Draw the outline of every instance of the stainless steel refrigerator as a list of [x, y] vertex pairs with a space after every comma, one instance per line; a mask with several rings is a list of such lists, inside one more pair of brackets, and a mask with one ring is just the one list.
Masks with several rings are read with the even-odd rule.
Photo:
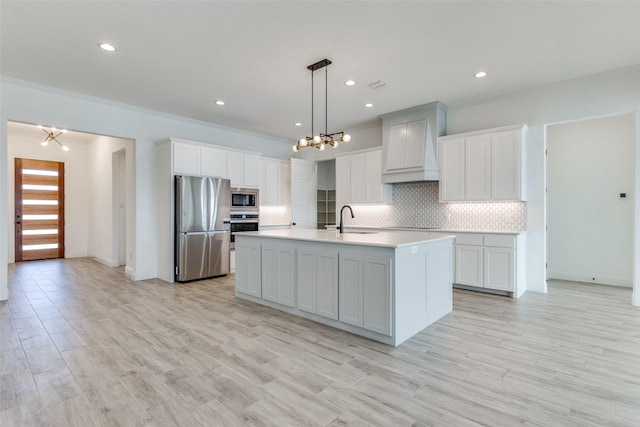
[[230, 270], [230, 180], [226, 179], [208, 177], [176, 176], [175, 181], [176, 218], [175, 261], [175, 280], [181, 282], [228, 274]]

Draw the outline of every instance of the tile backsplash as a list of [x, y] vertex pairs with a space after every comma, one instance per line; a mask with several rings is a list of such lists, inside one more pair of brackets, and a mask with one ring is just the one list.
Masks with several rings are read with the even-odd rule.
[[439, 204], [439, 182], [414, 182], [414, 183], [393, 184], [393, 205], [353, 205], [355, 219], [345, 218], [345, 224], [352, 225], [389, 227], [428, 228], [440, 228], [476, 230], [513, 231], [526, 231], [527, 217], [527, 202], [456, 203]]
[[260, 206], [260, 225], [264, 226], [267, 225], [287, 225], [291, 223], [291, 215], [290, 210], [288, 206]]

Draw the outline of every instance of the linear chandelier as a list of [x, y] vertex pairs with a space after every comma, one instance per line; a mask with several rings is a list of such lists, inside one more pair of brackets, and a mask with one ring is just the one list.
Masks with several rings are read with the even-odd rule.
[[41, 145], [46, 147], [50, 141], [54, 141], [61, 147], [63, 151], [69, 151], [69, 147], [61, 143], [57, 138], [61, 135], [67, 132], [67, 129], [59, 130], [54, 127], [50, 129], [46, 129], [42, 126], [39, 125], [38, 128], [42, 130], [47, 136], [45, 138], [41, 143]]
[[[311, 72], [311, 132], [312, 136], [307, 136], [299, 140], [293, 147], [293, 151], [297, 152], [306, 147], [314, 147], [322, 151], [324, 150], [326, 145], [337, 148], [340, 142], [350, 142], [351, 136], [342, 131], [333, 133], [328, 133], [328, 85], [327, 68], [332, 62], [326, 58], [307, 67]], [[315, 135], [314, 132], [314, 72], [325, 67], [325, 132]]]

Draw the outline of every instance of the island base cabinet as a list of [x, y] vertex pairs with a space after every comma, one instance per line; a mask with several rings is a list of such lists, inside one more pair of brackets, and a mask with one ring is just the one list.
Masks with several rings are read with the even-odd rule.
[[[451, 311], [452, 307], [452, 236], [417, 241], [415, 245], [384, 247], [327, 242], [307, 237], [309, 233], [297, 233], [308, 239], [284, 238], [282, 233], [259, 232], [261, 234], [241, 233], [236, 237], [236, 296], [245, 299], [387, 344], [397, 346]], [[295, 231], [290, 233], [297, 238]]]
[[297, 309], [334, 320], [338, 320], [338, 256], [335, 252], [319, 250], [301, 244], [297, 252]]
[[258, 298], [262, 298], [261, 275], [261, 248], [260, 244], [253, 241], [237, 242], [235, 250], [236, 258], [236, 269], [235, 278], [236, 294], [241, 293], [253, 296]]
[[364, 260], [362, 255], [346, 253], [340, 253], [339, 258], [339, 321], [359, 327], [364, 327], [363, 305], [364, 303], [364, 281], [363, 268]]
[[363, 327], [368, 330], [390, 336], [392, 335], [391, 326], [391, 260], [387, 258], [367, 256], [364, 257], [364, 284], [363, 295], [364, 299], [363, 310]]
[[317, 314], [324, 317], [335, 320], [339, 319], [338, 306], [338, 255], [330, 252], [318, 251], [317, 258], [317, 280], [316, 284], [317, 306]]
[[388, 336], [392, 336], [391, 305], [391, 259], [382, 257], [351, 254], [340, 254], [339, 288], [340, 292], [339, 303], [340, 313], [339, 320], [346, 323]]
[[295, 307], [294, 292], [294, 254], [293, 249], [289, 246], [276, 242], [269, 244], [262, 244], [262, 251], [261, 267], [262, 275], [262, 298], [266, 300], [285, 305], [291, 307]]

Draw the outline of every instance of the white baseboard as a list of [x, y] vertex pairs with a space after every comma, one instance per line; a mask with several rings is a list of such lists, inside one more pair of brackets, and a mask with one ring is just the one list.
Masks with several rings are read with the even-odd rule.
[[548, 280], [562, 280], [579, 282], [596, 284], [617, 286], [626, 287], [632, 287], [633, 283], [632, 279], [626, 279], [618, 277], [613, 277], [599, 276], [595, 280], [590, 276], [574, 274], [558, 273], [559, 272], [548, 271], [547, 276]]
[[118, 267], [119, 265], [119, 263], [117, 261], [105, 259], [101, 257], [93, 256], [92, 258], [96, 261], [100, 263], [109, 267]]

